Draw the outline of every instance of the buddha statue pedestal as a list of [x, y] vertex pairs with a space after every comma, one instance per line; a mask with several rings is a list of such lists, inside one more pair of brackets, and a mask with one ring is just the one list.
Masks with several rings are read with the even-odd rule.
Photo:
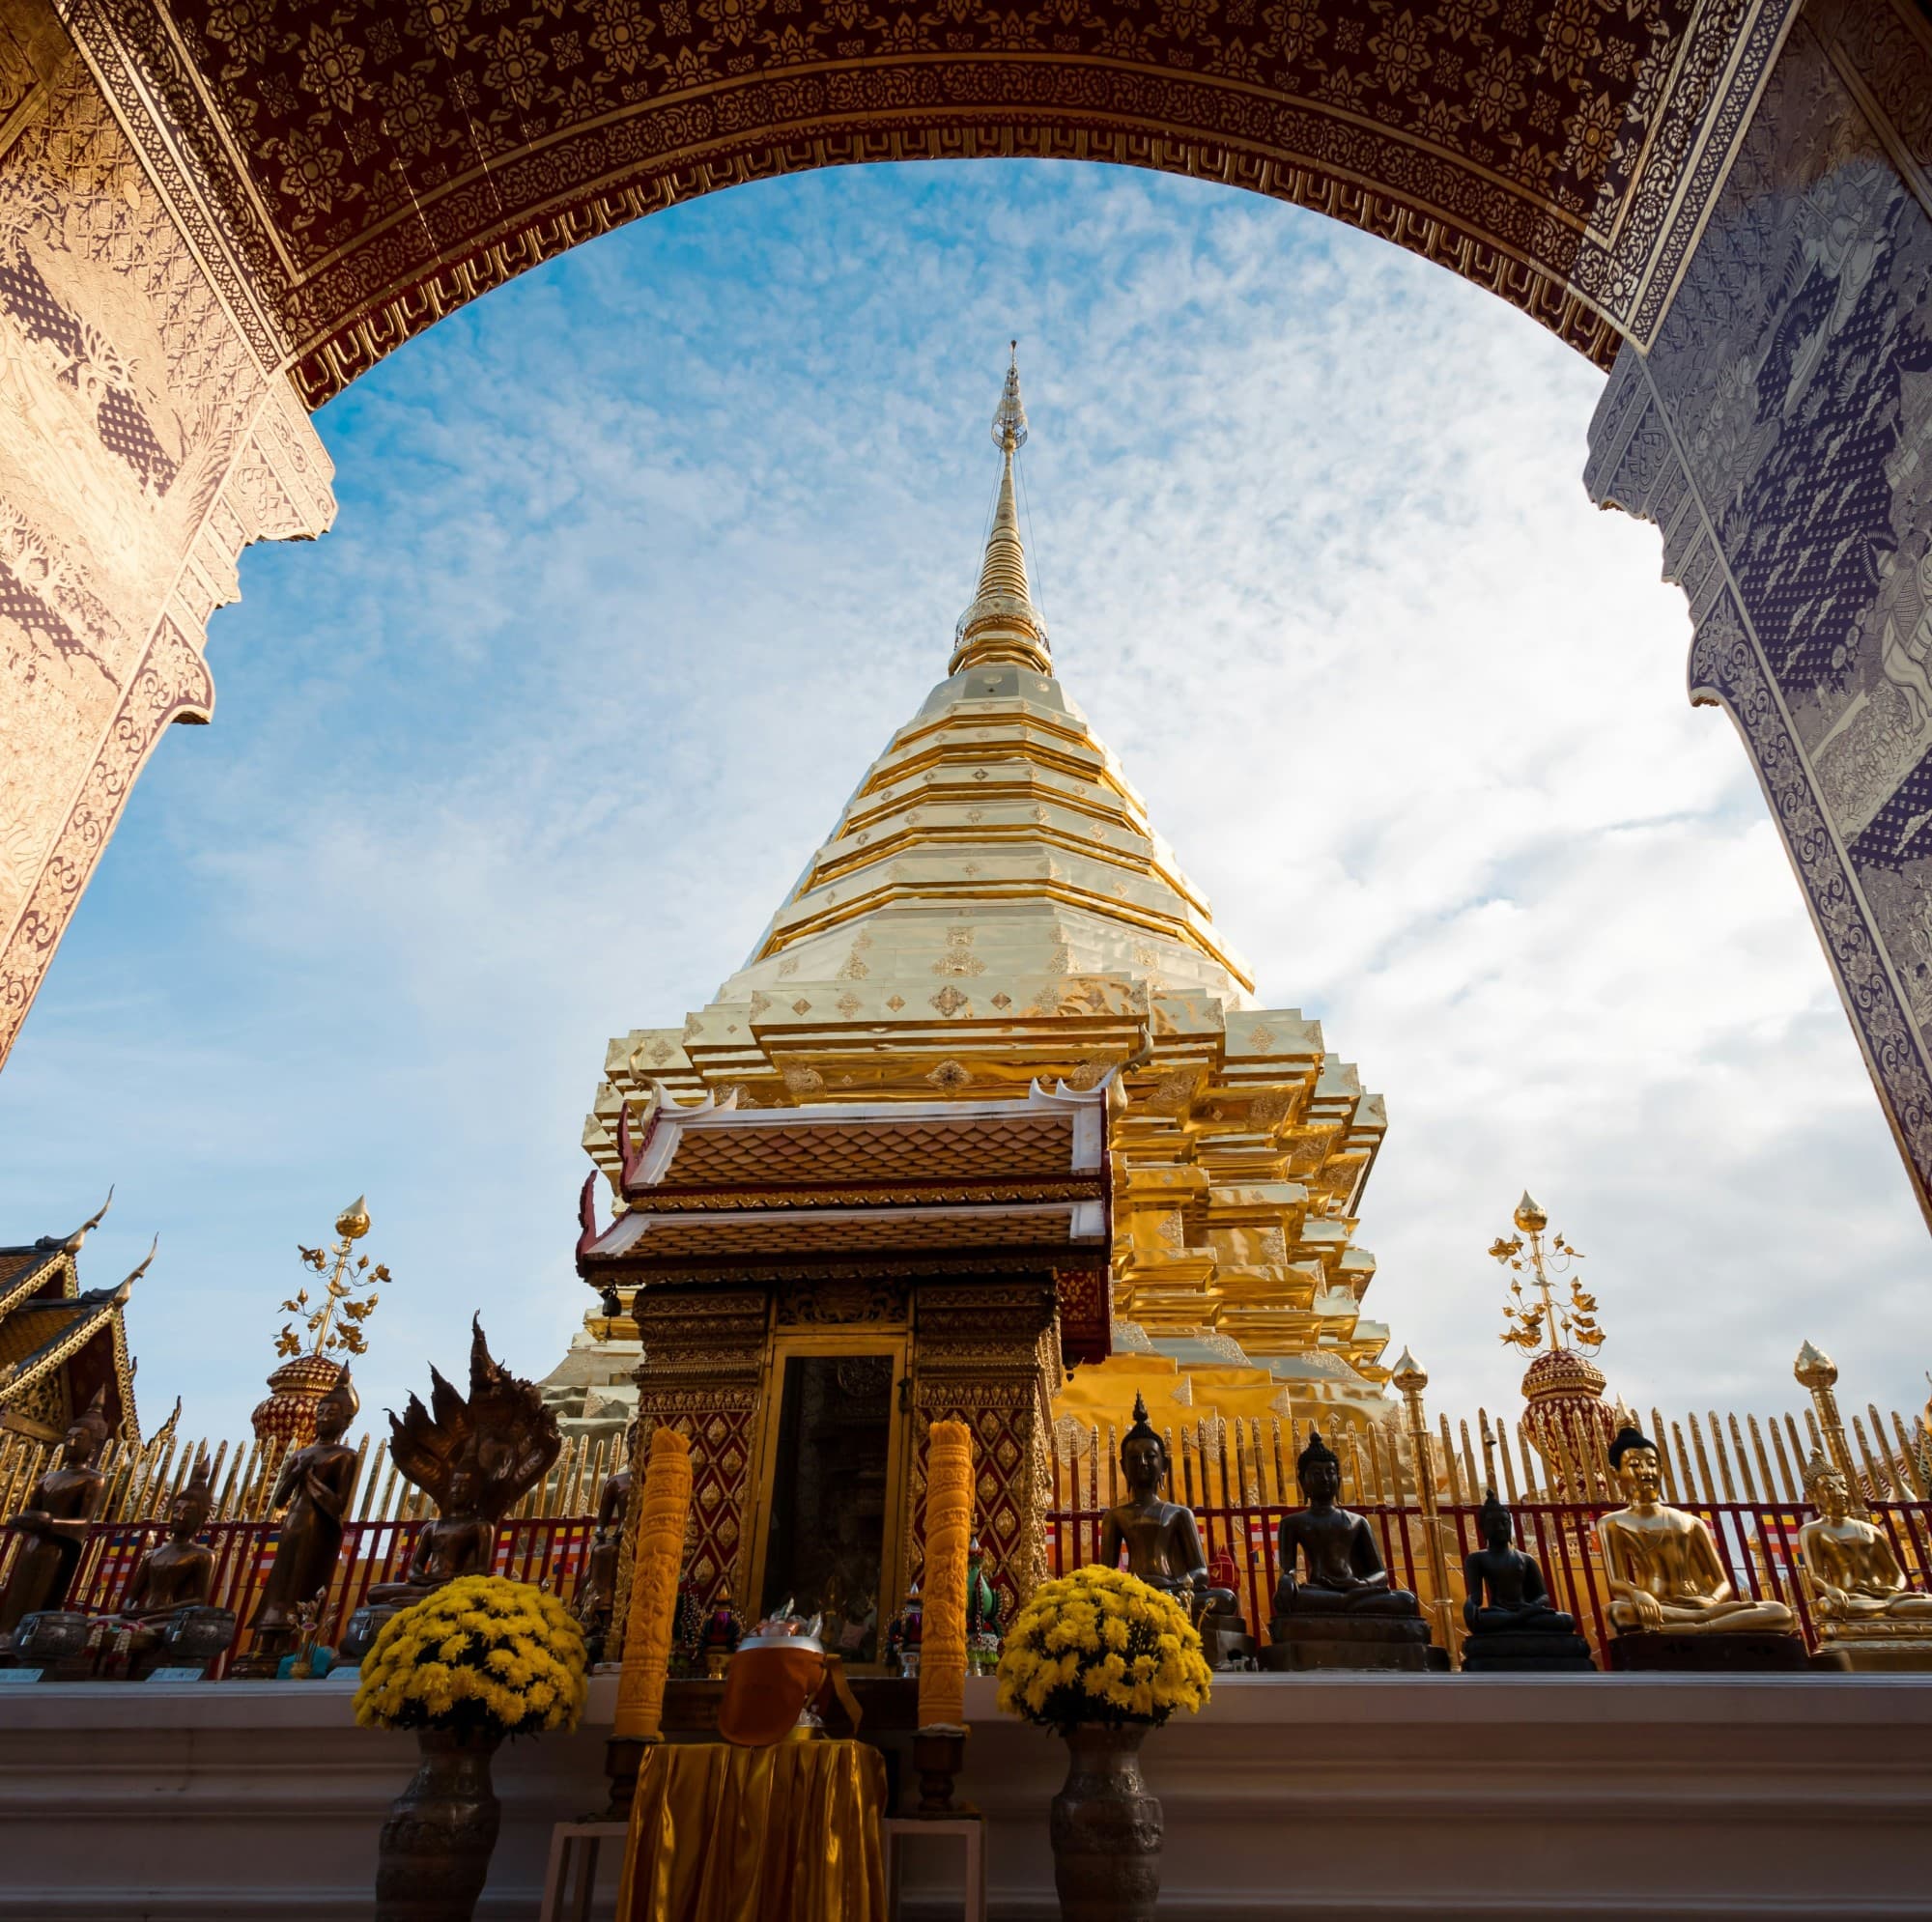
[[[1279, 1673], [1335, 1670], [1423, 1672], [1447, 1668], [1447, 1656], [1434, 1646], [1414, 1595], [1392, 1588], [1368, 1520], [1336, 1505], [1341, 1481], [1339, 1460], [1316, 1432], [1296, 1461], [1296, 1479], [1308, 1507], [1282, 1519], [1278, 1543], [1279, 1576], [1268, 1646], [1260, 1653], [1263, 1668]], [[1305, 1572], [1297, 1579], [1297, 1558]]]
[[1709, 1529], [1699, 1517], [1661, 1502], [1662, 1462], [1656, 1446], [1634, 1427], [1624, 1427], [1611, 1445], [1607, 1457], [1630, 1506], [1600, 1517], [1596, 1526], [1610, 1600], [1608, 1614], [1614, 1636], [1607, 1653], [1612, 1672], [1759, 1673], [1800, 1671], [1812, 1663], [1790, 1609], [1780, 1601], [1736, 1597]]
[[1269, 1644], [1259, 1653], [1263, 1669], [1277, 1673], [1339, 1670], [1392, 1671], [1421, 1673], [1444, 1666], [1431, 1640], [1428, 1625], [1419, 1618], [1380, 1617], [1348, 1614], [1327, 1615], [1307, 1611], [1271, 1620]]
[[94, 1675], [94, 1657], [89, 1648], [92, 1619], [82, 1611], [49, 1610], [28, 1614], [18, 1624], [11, 1637], [0, 1637], [0, 1667], [39, 1670], [46, 1681], [86, 1680]]
[[1608, 1666], [1612, 1673], [1766, 1673], [1804, 1671], [1813, 1665], [1802, 1635], [1744, 1632], [1713, 1633], [1626, 1630], [1615, 1634], [1607, 1649]]
[[1465, 1558], [1463, 1617], [1467, 1633], [1461, 1664], [1463, 1673], [1596, 1673], [1596, 1666], [1588, 1641], [1577, 1632], [1574, 1617], [1551, 1606], [1541, 1569], [1536, 1559], [1514, 1545], [1514, 1514], [1490, 1489], [1479, 1518], [1486, 1546]]
[[238, 1621], [233, 1610], [202, 1604], [184, 1606], [165, 1618], [94, 1625], [100, 1635], [97, 1672], [104, 1679], [144, 1680], [157, 1668], [205, 1670], [233, 1644]]

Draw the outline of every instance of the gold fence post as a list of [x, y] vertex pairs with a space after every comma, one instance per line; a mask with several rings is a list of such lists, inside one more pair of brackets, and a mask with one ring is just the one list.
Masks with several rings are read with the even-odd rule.
[[1432, 1604], [1438, 1616], [1441, 1646], [1453, 1661], [1458, 1647], [1435, 1482], [1430, 1459], [1427, 1419], [1421, 1394], [1430, 1379], [1406, 1347], [1391, 1379], [1403, 1399], [1406, 1414], [1426, 1551], [1434, 1594]]
[[1809, 1391], [1828, 1452], [1846, 1484], [1849, 1509], [1859, 1515], [1869, 1513], [1861, 1480], [1852, 1461], [1849, 1446], [1833, 1391], [1839, 1373], [1834, 1363], [1806, 1340], [1801, 1347], [1793, 1369], [1796, 1380]]

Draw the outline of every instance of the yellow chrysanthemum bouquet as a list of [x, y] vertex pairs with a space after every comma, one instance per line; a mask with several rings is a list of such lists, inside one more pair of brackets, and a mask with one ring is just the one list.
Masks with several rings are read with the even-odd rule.
[[585, 1652], [580, 1628], [557, 1598], [532, 1586], [494, 1576], [457, 1578], [389, 1619], [363, 1662], [354, 1709], [360, 1726], [409, 1730], [441, 1729], [460, 1734], [499, 1738], [576, 1728], [587, 1696]]
[[1208, 1696], [1210, 1680], [1200, 1638], [1182, 1605], [1162, 1592], [1120, 1570], [1091, 1565], [1037, 1588], [1008, 1632], [997, 1671], [1001, 1710], [1064, 1732], [1081, 1724], [1163, 1724], [1177, 1710], [1198, 1710]]

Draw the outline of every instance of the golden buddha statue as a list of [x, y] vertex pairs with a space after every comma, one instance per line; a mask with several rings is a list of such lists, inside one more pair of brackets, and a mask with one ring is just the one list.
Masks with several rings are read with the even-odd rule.
[[1821, 1454], [1815, 1454], [1804, 1469], [1805, 1489], [1818, 1513], [1800, 1530], [1798, 1542], [1804, 1588], [1825, 1650], [1844, 1654], [1852, 1666], [1932, 1667], [1932, 1595], [1910, 1588], [1889, 1538], [1873, 1522], [1850, 1512], [1849, 1486], [1841, 1470]]
[[1618, 1634], [1793, 1636], [1792, 1611], [1781, 1601], [1746, 1599], [1735, 1597], [1708, 1527], [1699, 1517], [1659, 1501], [1662, 1467], [1658, 1447], [1634, 1427], [1626, 1427], [1614, 1437], [1607, 1457], [1629, 1506], [1600, 1517], [1596, 1526], [1611, 1599], [1608, 1616]]

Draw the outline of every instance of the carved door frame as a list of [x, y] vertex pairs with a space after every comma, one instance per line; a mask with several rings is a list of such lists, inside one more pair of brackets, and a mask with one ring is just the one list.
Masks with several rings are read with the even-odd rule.
[[889, 1403], [885, 1517], [878, 1582], [878, 1645], [883, 1650], [885, 1626], [897, 1606], [897, 1588], [905, 1561], [915, 1421], [904, 1388], [910, 1373], [912, 1336], [906, 1328], [868, 1328], [863, 1324], [824, 1330], [789, 1330], [776, 1334], [769, 1343], [760, 1376], [753, 1479], [754, 1499], [748, 1543], [747, 1627], [761, 1610], [782, 1407], [785, 1366], [791, 1358], [887, 1357], [892, 1362], [894, 1388]]

